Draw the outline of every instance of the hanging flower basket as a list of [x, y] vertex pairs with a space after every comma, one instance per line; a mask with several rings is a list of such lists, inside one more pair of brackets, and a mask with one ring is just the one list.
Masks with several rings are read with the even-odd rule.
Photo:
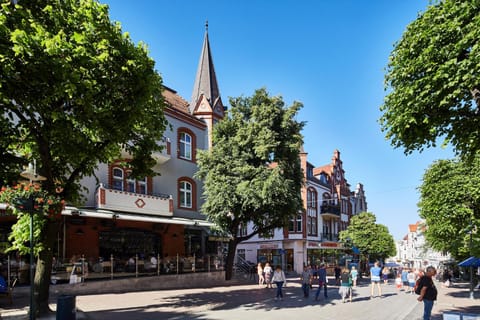
[[18, 215], [35, 213], [46, 217], [52, 220], [57, 220], [61, 218], [61, 213], [65, 205], [65, 201], [58, 196], [49, 194], [47, 191], [42, 189], [40, 185], [36, 184], [27, 184], [21, 183], [11, 187], [2, 187], [0, 190], [0, 203], [6, 203], [8, 206], [8, 210], [11, 210], [14, 214]]

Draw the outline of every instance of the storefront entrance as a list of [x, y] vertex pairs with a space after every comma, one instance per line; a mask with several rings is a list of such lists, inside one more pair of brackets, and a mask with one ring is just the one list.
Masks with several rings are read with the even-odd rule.
[[[271, 264], [274, 269], [276, 265], [277, 266], [282, 266], [285, 271], [288, 272], [293, 271], [293, 249], [259, 249], [257, 252], [257, 261], [263, 264], [267, 262]], [[284, 257], [282, 261], [282, 256]]]
[[160, 240], [156, 233], [139, 229], [123, 228], [125, 229], [119, 229], [99, 232], [99, 248], [100, 256], [105, 260], [109, 260], [112, 254], [115, 258], [124, 259], [137, 255], [141, 260], [151, 254], [156, 255], [161, 252]]

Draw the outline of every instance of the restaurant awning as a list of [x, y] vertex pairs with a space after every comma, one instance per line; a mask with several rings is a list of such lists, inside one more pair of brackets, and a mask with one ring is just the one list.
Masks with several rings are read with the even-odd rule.
[[122, 212], [118, 212], [109, 210], [95, 209], [85, 209], [67, 206], [62, 212], [62, 215], [71, 216], [88, 217], [93, 218], [122, 220], [137, 221], [157, 223], [163, 223], [176, 224], [197, 226], [212, 227], [214, 224], [205, 220], [170, 217], [153, 216], [151, 215], [147, 216], [135, 214], [131, 214]]

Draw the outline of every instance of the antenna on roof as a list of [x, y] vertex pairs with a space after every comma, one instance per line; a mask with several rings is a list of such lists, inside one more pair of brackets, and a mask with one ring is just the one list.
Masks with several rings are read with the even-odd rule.
[[208, 33], [208, 20], [206, 20], [205, 25], [206, 30]]

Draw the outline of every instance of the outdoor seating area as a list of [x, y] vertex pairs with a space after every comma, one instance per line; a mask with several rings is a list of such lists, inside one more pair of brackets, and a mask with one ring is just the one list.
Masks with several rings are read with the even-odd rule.
[[[139, 277], [172, 274], [180, 274], [198, 272], [211, 272], [224, 270], [224, 257], [215, 255], [195, 256], [182, 256], [178, 255], [163, 259], [159, 256], [155, 257], [141, 258], [137, 255], [126, 260], [112, 256], [107, 260], [99, 259], [95, 261], [82, 256], [67, 260], [63, 259], [55, 259], [52, 267], [51, 284], [55, 284], [68, 283], [73, 284], [87, 281], [125, 278], [130, 277]], [[18, 261], [24, 260], [20, 258], [14, 259], [10, 257], [6, 257], [2, 262], [1, 268], [11, 283], [22, 285], [26, 285], [30, 284], [28, 264], [22, 263], [22, 267], [18, 267]]]

